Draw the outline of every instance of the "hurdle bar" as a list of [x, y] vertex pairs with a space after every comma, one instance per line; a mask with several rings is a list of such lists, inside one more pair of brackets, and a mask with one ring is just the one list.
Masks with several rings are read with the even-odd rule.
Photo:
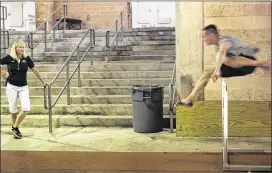
[[247, 172], [256, 171], [271, 171], [271, 165], [231, 165], [229, 162], [229, 154], [241, 153], [246, 154], [251, 154], [270, 153], [271, 155], [271, 152], [264, 152], [264, 149], [253, 149], [233, 148], [228, 148], [228, 91], [227, 86], [225, 80], [222, 80], [222, 117], [223, 137], [223, 170], [234, 171], [249, 171]]

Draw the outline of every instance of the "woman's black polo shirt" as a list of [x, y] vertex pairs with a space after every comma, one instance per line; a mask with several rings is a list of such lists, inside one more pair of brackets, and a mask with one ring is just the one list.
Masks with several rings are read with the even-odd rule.
[[6, 56], [1, 59], [0, 60], [0, 64], [2, 65], [6, 64], [8, 68], [9, 76], [7, 80], [10, 84], [17, 86], [26, 86], [27, 84], [27, 76], [28, 66], [31, 70], [34, 66], [34, 64], [33, 62], [29, 56], [21, 58], [19, 63], [9, 55]]

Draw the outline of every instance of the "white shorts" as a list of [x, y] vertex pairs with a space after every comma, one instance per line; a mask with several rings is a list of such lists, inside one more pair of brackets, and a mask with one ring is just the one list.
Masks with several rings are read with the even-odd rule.
[[10, 113], [17, 113], [17, 102], [18, 98], [20, 99], [22, 111], [30, 111], [30, 106], [29, 91], [28, 86], [23, 86], [21, 87], [15, 86], [9, 83], [7, 83], [6, 90], [7, 99], [8, 99]]

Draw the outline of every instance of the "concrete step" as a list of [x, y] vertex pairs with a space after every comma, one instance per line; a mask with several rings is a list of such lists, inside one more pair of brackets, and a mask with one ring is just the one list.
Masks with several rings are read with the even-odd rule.
[[[52, 117], [52, 125], [54, 128], [63, 127], [84, 127], [89, 126], [94, 127], [92, 126], [107, 127], [133, 127], [133, 117], [130, 115], [118, 116], [113, 115], [115, 116], [108, 115], [110, 116], [96, 115], [87, 115], [89, 116], [83, 115], [58, 115], [54, 114]], [[48, 114], [45, 114], [41, 115], [34, 115], [28, 116], [25, 120], [21, 125], [21, 127], [49, 127]], [[10, 117], [7, 115], [2, 115], [1, 118], [1, 126], [11, 126]], [[169, 118], [169, 115], [166, 114], [162, 116], [165, 118]]]
[[127, 28], [123, 31], [128, 32], [149, 32], [164, 31], [170, 31], [174, 32], [175, 31], [175, 27], [148, 27], [144, 28]]
[[[89, 116], [83, 115], [53, 115], [52, 118], [52, 125], [54, 128], [59, 127], [72, 126], [77, 127], [87, 126], [114, 127], [125, 127], [127, 126], [132, 127], [132, 116], [114, 116], [92, 115], [87, 115]], [[25, 120], [21, 125], [21, 127], [49, 127], [48, 113], [43, 115], [36, 115], [28, 116]], [[6, 115], [6, 116], [2, 115], [1, 118], [1, 126], [11, 126], [10, 117]]]
[[[122, 71], [102, 72], [81, 72], [81, 79], [124, 79], [147, 78], [167, 78], [172, 76], [172, 71], [167, 71], [129, 71], [125, 73]], [[48, 79], [53, 79], [57, 74], [57, 72], [43, 72], [42, 74], [43, 78]], [[27, 76], [28, 76], [28, 79], [36, 79], [38, 80], [35, 74], [31, 72], [29, 72]], [[66, 73], [65, 68], [61, 74], [60, 74], [58, 78], [60, 79], [62, 78], [66, 78]], [[73, 78], [77, 78], [77, 74], [76, 73], [73, 77]]]
[[136, 46], [131, 46], [133, 52], [134, 51], [143, 51], [158, 50], [175, 50], [176, 48], [176, 46], [174, 45], [159, 45], [143, 46], [140, 45]]
[[[113, 87], [109, 86], [103, 87], [90, 87], [86, 86], [88, 87], [70, 87], [70, 94], [73, 95], [84, 95], [89, 96], [94, 95], [130, 95], [132, 86], [123, 86]], [[42, 87], [29, 87], [29, 91], [31, 96], [43, 96], [44, 94], [44, 88]], [[58, 95], [62, 89], [64, 87], [55, 87], [53, 84], [51, 92], [52, 95]], [[166, 86], [164, 88], [164, 93], [169, 93], [169, 88], [170, 87]], [[3, 87], [1, 87], [1, 91], [2, 93], [6, 93], [6, 89]], [[66, 89], [63, 94], [64, 97], [66, 94]]]
[[[91, 96], [85, 95], [71, 95], [70, 100], [71, 104], [131, 104], [132, 102], [132, 100], [131, 95], [89, 95]], [[31, 106], [32, 105], [38, 105], [43, 103], [44, 101], [44, 96], [34, 96], [30, 95]], [[67, 97], [68, 96], [64, 95], [62, 96], [61, 96], [57, 103], [58, 104], [67, 104]], [[1, 104], [8, 104], [6, 95], [1, 95]], [[169, 102], [169, 97], [168, 95], [164, 95], [164, 101], [163, 99], [164, 104], [168, 104]], [[52, 101], [55, 101], [57, 97], [57, 95], [52, 95]]]
[[[176, 58], [176, 55], [159, 55], [155, 54], [157, 55], [139, 55], [123, 56], [110, 56], [110, 60], [113, 61], [128, 61], [135, 60], [133, 61], [146, 60], [151, 60], [165, 62], [169, 62], [174, 63]], [[97, 60], [99, 56], [96, 56]], [[104, 58], [105, 60], [105, 57]], [[106, 58], [107, 60], [107, 57]]]
[[123, 51], [119, 54], [123, 55], [121, 54], [126, 54], [128, 52], [129, 55], [156, 55], [158, 54], [163, 55], [174, 56], [176, 55], [176, 51], [174, 50], [141, 50], [137, 51], [133, 51], [129, 52], [127, 51]]
[[[96, 61], [94, 65], [91, 65], [88, 63], [83, 62], [80, 66], [81, 73], [82, 72], [100, 72], [119, 71], [161, 71], [161, 70], [165, 71], [169, 70], [173, 70], [175, 64], [171, 63], [170, 63], [150, 62], [152, 63], [144, 62], [139, 61], [141, 62], [129, 63], [124, 62], [116, 63], [103, 63], [105, 62], [96, 63]], [[35, 64], [35, 65], [39, 70], [41, 72], [55, 72], [59, 71], [63, 64]], [[75, 64], [70, 64], [70, 71], [73, 71], [77, 64], [73, 63]]]
[[[137, 35], [127, 34], [123, 34], [123, 41], [129, 41], [127, 40], [135, 41], [139, 41], [156, 40], [175, 40], [175, 35], [156, 35], [151, 37], [147, 35]], [[55, 39], [55, 42], [79, 42], [81, 38], [76, 38], [70, 37], [72, 38], [59, 38]], [[106, 36], [98, 37], [96, 34], [96, 38], [95, 41], [98, 42], [104, 42], [104, 44], [106, 40]], [[115, 33], [111, 33], [111, 37], [110, 38], [114, 37]], [[88, 42], [89, 40], [85, 38], [83, 42]], [[119, 35], [119, 40], [122, 41], [121, 39], [121, 35]], [[52, 40], [51, 38], [48, 40]]]
[[[160, 79], [154, 78], [150, 78], [144, 79], [146, 78], [142, 79], [129, 79], [131, 80], [123, 79], [87, 79], [81, 80], [81, 86], [84, 87], [104, 87], [109, 86], [107, 87], [124, 86], [143, 85], [151, 84], [155, 84], [168, 86], [171, 81], [171, 78], [158, 78]], [[28, 83], [29, 87], [41, 87], [41, 83], [36, 80], [28, 80]], [[54, 84], [54, 86], [59, 87], [63, 87], [66, 82], [66, 79], [58, 79]], [[72, 79], [70, 82], [70, 86], [72, 87], [76, 87], [78, 86], [77, 79]]]
[[[118, 46], [113, 46], [111, 47], [111, 51], [143, 51], [162, 50], [175, 50], [175, 45], [158, 45], [144, 46], [138, 45], [136, 46], [122, 46], [116, 47]], [[63, 46], [58, 43], [51, 44], [49, 45], [48, 43], [47, 52], [61, 51], [59, 52], [72, 52], [76, 46], [78, 44], [73, 44], [69, 45], [66, 41], [65, 46]], [[92, 52], [103, 52], [109, 49], [105, 48], [107, 47], [102, 46], [98, 47], [94, 47], [92, 50]], [[79, 46], [79, 50], [84, 53], [87, 49], [89, 45], [89, 43], [85, 43]], [[35, 53], [40, 51], [40, 52], [44, 50], [44, 46], [40, 46], [35, 49]]]
[[[170, 36], [175, 35], [175, 31], [172, 29], [167, 29], [163, 30], [158, 29], [154, 30], [133, 30], [135, 31], [128, 30], [124, 30], [123, 34], [125, 37], [136, 36]], [[84, 35], [85, 31], [82, 32], [66, 33], [62, 36], [65, 38], [79, 38], [83, 36]], [[106, 36], [106, 31], [102, 32], [96, 32], [96, 36]], [[111, 35], [112, 37], [115, 33], [115, 31], [111, 31]]]
[[[111, 115], [111, 116], [115, 115], [119, 115], [123, 116], [128, 115], [132, 115], [132, 104], [74, 104], [70, 105], [62, 104], [57, 104], [52, 110], [53, 115], [57, 114], [62, 115], [102, 115], [106, 116]], [[28, 115], [31, 116], [31, 115], [44, 114], [48, 114], [48, 110], [45, 109], [43, 104], [39, 105], [32, 105], [30, 111]], [[9, 110], [8, 105], [2, 104], [1, 107], [1, 115], [5, 114], [9, 114]], [[163, 112], [164, 114], [168, 114], [168, 104], [164, 104], [163, 107]], [[18, 110], [22, 110], [20, 106], [18, 106]]]
[[[110, 56], [111, 61], [119, 61], [117, 62], [124, 61], [135, 61], [146, 60], [144, 61], [150, 60], [168, 62], [175, 62], [176, 56], [177, 55], [163, 55], [155, 54], [153, 55], [139, 55], [121, 56]], [[51, 62], [60, 63], [64, 63], [69, 56], [70, 55], [64, 54], [61, 55], [63, 56], [53, 56], [55, 55], [46, 56], [46, 57], [41, 55], [39, 56], [34, 56], [33, 60], [35, 61], [33, 62], [53, 63]], [[101, 61], [107, 61], [108, 57], [106, 53], [106, 55], [98, 55], [94, 56], [94, 55], [91, 56], [90, 53], [82, 60], [85, 62], [90, 62], [91, 58], [92, 56], [92, 58], [94, 62]], [[76, 61], [77, 61], [77, 56], [75, 55], [73, 55], [70, 60], [71, 62]]]
[[177, 44], [175, 42], [177, 41], [173, 40], [159, 40], [153, 41], [155, 40], [149, 41], [149, 40], [147, 41], [127, 41], [124, 43], [122, 44], [129, 45], [143, 45], [141, 46], [145, 45], [143, 46], [147, 45], [145, 46], [152, 45], [173, 45]]

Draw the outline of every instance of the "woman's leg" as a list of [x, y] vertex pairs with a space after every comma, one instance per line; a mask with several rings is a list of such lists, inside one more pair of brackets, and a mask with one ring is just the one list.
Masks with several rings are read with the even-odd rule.
[[20, 133], [14, 128], [14, 124], [16, 123], [17, 115], [18, 114], [17, 111], [17, 106], [18, 92], [16, 86], [11, 85], [8, 83], [6, 87], [6, 93], [9, 105], [9, 110], [11, 114], [10, 116], [11, 118], [12, 127], [12, 131], [14, 134], [14, 136], [19, 138], [20, 137]]
[[18, 128], [22, 122], [25, 118], [27, 114], [30, 110], [30, 103], [29, 94], [29, 90], [27, 86], [23, 87], [22, 87], [19, 92], [19, 98], [21, 102], [22, 111], [19, 114], [14, 125], [15, 128]]
[[30, 103], [29, 94], [29, 90], [27, 86], [23, 86], [25, 87], [20, 88], [19, 94], [19, 98], [21, 102], [21, 105], [22, 109], [17, 118], [15, 123], [13, 127], [17, 130], [20, 135], [21, 138], [22, 136], [22, 135], [20, 131], [19, 132], [19, 127], [20, 125], [23, 121], [27, 115], [27, 114], [30, 110]]
[[12, 124], [12, 128], [15, 123], [17, 118], [18, 113], [11, 113], [10, 116]]

